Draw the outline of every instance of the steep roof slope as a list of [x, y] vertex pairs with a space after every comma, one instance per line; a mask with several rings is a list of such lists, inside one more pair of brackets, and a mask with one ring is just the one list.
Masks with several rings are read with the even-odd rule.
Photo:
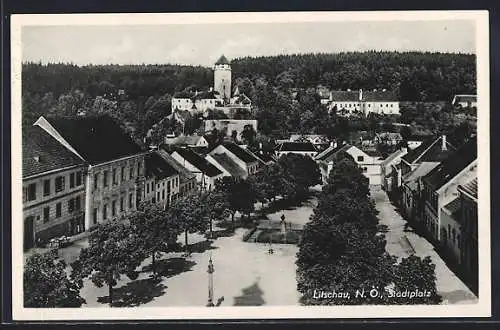
[[86, 162], [65, 147], [39, 126], [30, 126], [22, 129], [22, 153], [23, 177], [26, 177], [50, 171], [77, 165], [84, 165]]
[[126, 134], [116, 122], [108, 116], [97, 116], [99, 117], [68, 118], [48, 119], [49, 122], [70, 145], [87, 161], [92, 164], [96, 164], [121, 158], [123, 157], [141, 153], [142, 149], [134, 142], [130, 136]]

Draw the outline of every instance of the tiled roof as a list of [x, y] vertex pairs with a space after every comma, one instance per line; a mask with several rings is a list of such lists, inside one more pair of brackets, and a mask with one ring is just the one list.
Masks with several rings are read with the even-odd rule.
[[222, 174], [220, 170], [210, 163], [204, 158], [190, 149], [188, 148], [176, 148], [175, 151], [182, 157], [202, 172], [207, 175], [211, 177], [216, 176]]
[[405, 152], [401, 149], [398, 149], [395, 151], [387, 157], [382, 161], [382, 164], [387, 164], [396, 158], [403, 155], [402, 154]]
[[461, 206], [461, 202], [459, 197], [457, 197], [443, 207], [447, 210], [452, 214], [453, 218], [458, 219], [456, 218], [460, 218], [456, 216], [459, 214]]
[[195, 179], [195, 175], [192, 173], [176, 160], [169, 154], [164, 150], [159, 149], [155, 152], [160, 156], [174, 168], [179, 174], [180, 178], [180, 182], [182, 183]]
[[142, 152], [141, 148], [135, 143], [129, 135], [125, 133], [119, 125], [111, 117], [104, 115], [105, 116], [76, 118], [71, 119], [67, 118], [52, 119], [48, 120], [49, 122], [59, 133], [85, 160], [91, 164], [96, 164], [121, 158], [127, 156], [135, 155]]
[[460, 186], [460, 188], [464, 191], [477, 199], [478, 195], [477, 178], [476, 178], [471, 181], [465, 184]]
[[39, 126], [30, 126], [22, 129], [22, 151], [23, 177], [26, 177], [46, 172], [76, 165], [84, 165], [84, 161], [65, 147]]
[[192, 136], [179, 136], [174, 138], [168, 139], [166, 141], [167, 144], [182, 145], [196, 145], [202, 137], [203, 136], [190, 135]]
[[237, 157], [246, 163], [251, 163], [260, 161], [253, 154], [242, 148], [234, 143], [228, 142], [230, 143], [223, 143], [223, 146]]
[[281, 151], [289, 151], [308, 152], [315, 152], [317, 151], [313, 144], [309, 142], [284, 142], [279, 146], [278, 150]]
[[398, 99], [395, 94], [394, 92], [387, 90], [386, 91], [382, 90], [378, 90], [376, 91], [363, 91], [362, 94], [362, 99], [363, 101], [372, 102], [397, 101]]
[[416, 180], [426, 175], [432, 170], [439, 165], [439, 162], [424, 162], [420, 164], [419, 164], [417, 168], [415, 170], [408, 173], [402, 178], [403, 182], [411, 182]]
[[476, 138], [472, 138], [469, 142], [453, 153], [438, 166], [423, 178], [424, 181], [434, 187], [434, 189], [438, 189], [448, 182], [477, 158], [477, 142]]
[[383, 132], [381, 133], [377, 133], [376, 136], [378, 138], [384, 140], [382, 139], [395, 140], [402, 140], [402, 137], [400, 133], [392, 132]]
[[440, 137], [434, 140], [428, 140], [427, 142], [423, 142], [421, 145], [414, 149], [409, 151], [402, 159], [408, 163], [411, 164], [417, 161], [419, 162], [430, 161], [439, 161], [443, 160], [451, 154], [455, 150], [454, 146], [447, 142], [446, 143], [446, 150], [442, 150], [442, 135]]
[[270, 162], [274, 162], [275, 160], [271, 154], [267, 153], [256, 152], [258, 153], [254, 153], [259, 159], [261, 162], [265, 164]]
[[216, 61], [215, 65], [226, 64], [230, 64], [229, 60], [223, 55]]
[[162, 179], [178, 174], [177, 170], [172, 166], [157, 152], [154, 152], [147, 155], [145, 159], [146, 175], [148, 177], [154, 177], [158, 179]]
[[460, 95], [455, 95], [454, 100], [456, 103], [459, 102], [476, 102], [477, 100], [477, 95], [473, 95], [459, 94]]
[[334, 102], [342, 102], [349, 101], [353, 102], [355, 101], [359, 101], [359, 91], [332, 91], [331, 94], [333, 103]]
[[331, 146], [315, 157], [315, 160], [322, 161], [330, 161], [333, 157], [333, 156], [342, 151], [346, 151], [352, 146], [349, 144], [346, 144], [335, 147]]
[[236, 163], [225, 153], [215, 153], [210, 155], [226, 170], [226, 171], [230, 173], [230, 175], [236, 178], [241, 178], [245, 176], [246, 174], [245, 170], [242, 168]]

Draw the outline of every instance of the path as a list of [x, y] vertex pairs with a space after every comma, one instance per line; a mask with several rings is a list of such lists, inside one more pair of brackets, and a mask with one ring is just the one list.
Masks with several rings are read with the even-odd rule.
[[388, 226], [388, 232], [385, 233], [387, 242], [386, 249], [388, 253], [399, 258], [406, 257], [414, 250], [415, 255], [421, 257], [430, 256], [435, 266], [437, 280], [436, 284], [438, 292], [443, 298], [443, 304], [464, 304], [477, 303], [477, 298], [467, 286], [451, 271], [443, 260], [438, 254], [431, 243], [421, 236], [412, 231], [409, 227], [405, 228], [407, 222], [397, 211], [395, 207], [390, 201], [386, 193], [379, 188], [370, 188], [371, 195], [376, 204], [376, 208], [379, 212], [380, 223]]

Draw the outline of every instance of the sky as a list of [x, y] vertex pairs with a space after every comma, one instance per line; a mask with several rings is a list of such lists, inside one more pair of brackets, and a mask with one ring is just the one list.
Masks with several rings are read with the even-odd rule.
[[223, 54], [231, 60], [238, 57], [319, 52], [330, 53], [349, 51], [381, 50], [412, 51], [432, 51], [462, 53], [475, 53], [475, 23], [471, 20], [439, 20], [434, 21], [310, 22], [272, 23], [206, 24], [130, 25], [106, 25], [24, 26], [21, 31], [22, 51], [23, 61], [60, 62], [72, 63], [80, 65], [93, 64], [177, 64], [210, 66]]

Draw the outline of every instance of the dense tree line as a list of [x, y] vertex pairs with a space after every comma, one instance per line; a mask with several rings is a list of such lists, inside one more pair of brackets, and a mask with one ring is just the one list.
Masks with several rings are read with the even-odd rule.
[[332, 54], [303, 54], [240, 58], [232, 60], [232, 66], [234, 78], [248, 78], [252, 81], [264, 77], [269, 81], [284, 88], [306, 88], [320, 84], [332, 89], [342, 90], [351, 89], [387, 89], [397, 91], [401, 100], [414, 101], [432, 101], [443, 100], [450, 101], [454, 94], [468, 93], [474, 94], [476, 90], [476, 62], [475, 55], [420, 52], [408, 52], [368, 51], [366, 52], [351, 52]]
[[[368, 180], [348, 154], [339, 155], [320, 196], [310, 222], [305, 226], [297, 257], [297, 273], [298, 289], [302, 295], [301, 302], [306, 305], [348, 305], [371, 304], [438, 304], [441, 299], [436, 290], [434, 266], [429, 258], [423, 259], [413, 256], [404, 259], [399, 263], [385, 251], [385, 239], [380, 227], [373, 201], [369, 198]], [[425, 294], [410, 298], [406, 292], [418, 290]]]

